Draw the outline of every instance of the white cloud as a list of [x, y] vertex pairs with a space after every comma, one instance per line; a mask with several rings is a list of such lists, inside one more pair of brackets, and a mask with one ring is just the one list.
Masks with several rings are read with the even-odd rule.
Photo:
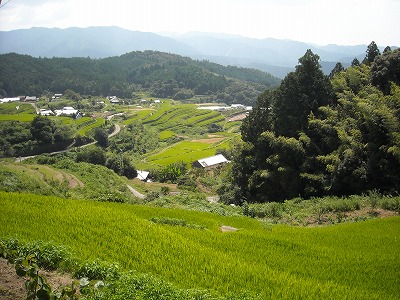
[[380, 45], [394, 45], [400, 42], [400, 34], [396, 23], [400, 9], [400, 1], [396, 0], [367, 1], [355, 0], [338, 0], [334, 1], [322, 0], [200, 0], [124, 0], [110, 1], [88, 0], [13, 0], [0, 10], [0, 30], [36, 27], [69, 27], [108, 26], [112, 25], [134, 30], [154, 32], [168, 31], [182, 33], [190, 31], [219, 32], [259, 38], [271, 37], [323, 44], [333, 43], [340, 44], [367, 44], [374, 40]]

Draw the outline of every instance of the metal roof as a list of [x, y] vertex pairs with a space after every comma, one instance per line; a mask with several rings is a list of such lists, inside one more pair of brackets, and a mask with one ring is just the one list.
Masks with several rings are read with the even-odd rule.
[[199, 164], [203, 167], [207, 167], [223, 163], [227, 163], [229, 161], [221, 154], [219, 154], [214, 156], [201, 159], [198, 160]]

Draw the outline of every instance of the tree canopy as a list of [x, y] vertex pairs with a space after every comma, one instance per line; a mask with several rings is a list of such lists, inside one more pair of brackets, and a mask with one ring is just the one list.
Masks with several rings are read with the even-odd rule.
[[318, 57], [309, 50], [299, 61], [296, 71], [288, 74], [276, 91], [263, 93], [258, 98], [256, 106], [241, 126], [243, 143], [239, 144], [234, 151], [229, 180], [219, 189], [222, 201], [234, 203], [276, 201], [280, 201], [300, 196], [306, 198], [317, 196], [361, 194], [373, 189], [388, 194], [397, 194], [400, 190], [400, 92], [398, 69], [399, 51], [387, 51], [382, 55], [377, 55], [371, 63], [366, 61], [360, 65], [356, 64], [344, 70], [339, 66], [329, 80], [320, 69]]
[[79, 100], [80, 95], [111, 95], [124, 98], [131, 98], [136, 92], [145, 91], [156, 97], [187, 99], [197, 95], [208, 95], [223, 100], [229, 104], [236, 102], [250, 105], [254, 103], [257, 95], [267, 88], [278, 86], [280, 80], [267, 73], [252, 69], [223, 66], [204, 61], [197, 61], [177, 55], [153, 51], [136, 51], [121, 56], [101, 59], [79, 58], [36, 58], [25, 55], [19, 55], [15, 53], [0, 55], [0, 95], [6, 95], [10, 97], [20, 95], [34, 95], [39, 96], [49, 91], [53, 93], [67, 93], [71, 99]]

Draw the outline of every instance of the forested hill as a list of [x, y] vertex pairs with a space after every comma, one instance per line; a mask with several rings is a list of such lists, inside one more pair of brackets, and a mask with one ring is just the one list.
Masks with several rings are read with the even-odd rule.
[[0, 55], [0, 93], [9, 97], [21, 95], [41, 95], [46, 92], [61, 93], [68, 89], [84, 95], [114, 95], [127, 98], [134, 97], [135, 93], [145, 91], [149, 92], [153, 97], [169, 97], [182, 100], [190, 98], [196, 95], [210, 95], [229, 104], [234, 102], [252, 105], [258, 94], [264, 90], [278, 85], [280, 80], [267, 73], [258, 70], [233, 67], [226, 67], [205, 61], [197, 61], [178, 55], [152, 51], [138, 51], [125, 54], [121, 56], [101, 59], [79, 58], [37, 58], [13, 53]]
[[400, 191], [400, 49], [392, 50], [387, 46], [382, 55], [373, 41], [368, 47], [366, 57], [361, 63], [355, 58], [351, 67], [346, 69], [338, 62], [329, 77], [323, 74], [319, 61], [319, 56], [309, 50], [300, 59], [295, 71], [288, 74], [277, 89], [261, 94], [254, 109], [243, 122], [241, 129], [243, 144], [239, 145], [231, 164], [230, 184], [220, 189], [220, 200], [230, 203], [282, 201], [300, 196], [304, 198], [319, 197], [329, 195], [344, 196], [378, 191], [388, 195], [397, 195]]

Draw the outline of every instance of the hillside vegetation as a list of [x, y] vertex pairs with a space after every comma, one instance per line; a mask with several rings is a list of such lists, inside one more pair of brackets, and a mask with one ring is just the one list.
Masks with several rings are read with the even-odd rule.
[[[46, 240], [67, 247], [77, 258], [87, 260], [101, 260], [117, 263], [123, 271], [134, 270], [139, 273], [151, 274], [172, 283], [178, 288], [204, 290], [202, 299], [213, 299], [212, 295], [236, 299], [267, 299], [272, 298], [291, 299], [295, 298], [310, 299], [344, 298], [359, 299], [396, 299], [399, 292], [399, 239], [396, 239], [400, 218], [393, 218], [319, 228], [299, 228], [282, 226], [266, 227], [256, 220], [240, 217], [224, 217], [206, 213], [78, 200], [74, 201], [57, 198], [1, 192], [0, 209], [1, 216], [0, 236], [16, 236], [25, 241]], [[135, 293], [140, 294], [140, 286], [126, 283], [115, 290], [111, 299], [135, 298]], [[239, 230], [231, 232], [221, 232], [222, 225]], [[161, 297], [165, 299], [180, 299], [170, 292]]]
[[355, 59], [352, 66], [346, 69], [338, 63], [329, 77], [322, 73], [319, 63], [319, 57], [309, 50], [300, 59], [296, 71], [288, 74], [277, 90], [260, 95], [256, 107], [244, 121], [241, 130], [243, 143], [238, 147], [233, 160], [231, 177], [227, 180], [231, 183], [221, 190], [221, 195], [230, 203], [282, 201], [300, 196], [304, 198], [319, 197], [327, 195], [345, 196], [377, 190], [388, 195], [397, 195], [400, 190], [400, 104], [400, 50], [387, 49], [382, 55], [373, 41], [368, 47], [366, 57], [361, 64]]
[[135, 98], [138, 92], [146, 92], [155, 97], [172, 98], [180, 100], [191, 98], [195, 95], [207, 95], [225, 102], [229, 104], [233, 102], [252, 105], [259, 93], [278, 84], [279, 80], [271, 75], [257, 70], [223, 66], [197, 61], [177, 55], [151, 51], [138, 52], [126, 53], [120, 56], [101, 59], [79, 58], [37, 58], [13, 53], [0, 55], [0, 94], [11, 96], [26, 95], [35, 95], [39, 96], [49, 91], [56, 93], [63, 93], [69, 89], [81, 95], [114, 95], [127, 98]]
[[[54, 58], [40, 59], [12, 54], [0, 56], [7, 66], [1, 74], [9, 73], [14, 62], [24, 64], [34, 72], [5, 78], [27, 93], [34, 89], [61, 86], [68, 89], [61, 98], [49, 101], [47, 92], [37, 103], [0, 103], [0, 257], [14, 257], [16, 272], [24, 275], [21, 264], [37, 279], [36, 267], [59, 269], [69, 272], [87, 286], [80, 289], [82, 299], [396, 299], [400, 293], [399, 243], [400, 123], [399, 50], [386, 49], [382, 55], [372, 42], [362, 63], [355, 59], [352, 66], [346, 69], [338, 63], [328, 77], [322, 73], [317, 55], [308, 50], [299, 62], [295, 72], [289, 73], [276, 90], [266, 90], [260, 94], [253, 112], [247, 113], [244, 107], [218, 111], [198, 109], [202, 102], [231, 92], [244, 100], [249, 87], [253, 92], [266, 86], [262, 73], [194, 61], [168, 54], [153, 52], [136, 52], [103, 60]], [[81, 118], [36, 116], [37, 110], [43, 108], [54, 110], [65, 106], [75, 106], [85, 115]], [[209, 170], [193, 167], [194, 160], [223, 153], [231, 162]], [[126, 97], [115, 103], [101, 96], [115, 91]], [[137, 180], [137, 170], [148, 170], [152, 182]], [[204, 89], [207, 95], [177, 101]], [[153, 95], [173, 95], [175, 100], [153, 97]], [[3, 81], [2, 94], [12, 87]], [[20, 155], [43, 153], [34, 157], [19, 157]], [[243, 84], [242, 77], [254, 82]], [[59, 149], [64, 151], [44, 154]]]

